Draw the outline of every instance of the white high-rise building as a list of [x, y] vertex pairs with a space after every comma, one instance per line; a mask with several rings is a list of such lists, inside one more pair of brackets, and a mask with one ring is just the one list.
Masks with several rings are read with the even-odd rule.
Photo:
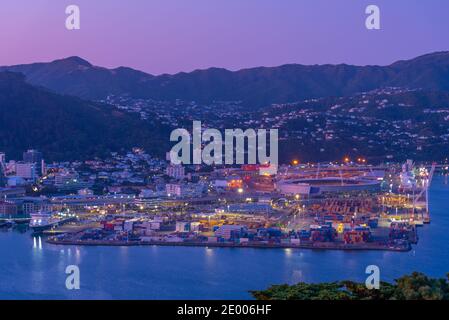
[[16, 176], [21, 177], [25, 179], [29, 179], [33, 180], [37, 177], [36, 174], [36, 168], [34, 163], [30, 163], [18, 162], [15, 164]]
[[171, 197], [176, 196], [174, 197], [179, 197], [183, 195], [183, 188], [181, 184], [166, 184], [166, 190], [167, 196]]
[[166, 173], [167, 175], [176, 179], [183, 179], [185, 176], [185, 168], [181, 165], [169, 165], [168, 167], [167, 165]]

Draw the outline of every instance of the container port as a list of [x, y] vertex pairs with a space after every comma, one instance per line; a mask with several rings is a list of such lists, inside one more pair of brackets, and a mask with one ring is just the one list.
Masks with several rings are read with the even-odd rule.
[[[309, 165], [301, 167], [288, 166], [281, 169], [278, 175], [260, 179], [248, 166], [231, 170], [218, 170], [206, 176], [210, 187], [208, 192], [199, 196], [130, 197], [122, 195], [81, 197], [77, 196], [55, 197], [49, 203], [61, 220], [47, 225], [39, 231], [45, 236], [48, 243], [60, 245], [134, 246], [141, 245], [190, 246], [252, 248], [288, 248], [346, 250], [375, 250], [408, 251], [419, 241], [418, 229], [431, 220], [426, 196], [435, 170], [435, 165], [423, 169], [415, 167], [410, 161], [403, 165], [379, 167]], [[216, 181], [226, 181], [219, 187], [212, 187], [220, 184]], [[414, 181], [412, 186], [408, 182], [412, 176]], [[271, 189], [262, 184], [272, 185]]]

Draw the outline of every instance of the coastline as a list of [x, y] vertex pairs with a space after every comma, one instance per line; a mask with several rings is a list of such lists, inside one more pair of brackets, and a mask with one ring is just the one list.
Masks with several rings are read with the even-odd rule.
[[378, 244], [372, 244], [366, 243], [362, 245], [332, 243], [296, 244], [286, 244], [246, 243], [242, 244], [230, 243], [219, 243], [197, 242], [173, 242], [153, 241], [149, 242], [137, 241], [109, 241], [87, 240], [65, 240], [47, 239], [46, 242], [55, 245], [70, 245], [93, 246], [173, 246], [200, 247], [223, 248], [246, 248], [269, 249], [301, 249], [324, 250], [365, 251], [383, 251], [406, 252], [411, 251], [411, 246], [394, 247]]

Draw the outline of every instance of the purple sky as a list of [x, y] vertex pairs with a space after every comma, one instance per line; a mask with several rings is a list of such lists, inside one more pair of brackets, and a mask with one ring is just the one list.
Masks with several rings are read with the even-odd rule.
[[[7, 65], [51, 60], [74, 55], [79, 55], [94, 64], [108, 67], [127, 66], [155, 74], [172, 73], [210, 67], [223, 67], [233, 70], [257, 66], [272, 66], [290, 63], [315, 64], [331, 63], [368, 64], [385, 64], [435, 51], [449, 50], [449, 1], [444, 0], [265, 0], [44, 0], [0, 0], [0, 65]], [[374, 31], [365, 29], [365, 8], [369, 3], [380, 6], [382, 30]], [[78, 4], [81, 11], [81, 30], [69, 31], [65, 29], [65, 7], [70, 4]]]

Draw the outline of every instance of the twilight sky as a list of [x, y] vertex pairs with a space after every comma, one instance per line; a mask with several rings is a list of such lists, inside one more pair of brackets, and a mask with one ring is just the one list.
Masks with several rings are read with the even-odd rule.
[[[52, 60], [74, 55], [81, 56], [94, 64], [107, 67], [128, 66], [154, 74], [169, 73], [214, 67], [222, 67], [233, 70], [258, 66], [272, 66], [290, 63], [312, 64], [343, 63], [363, 65], [368, 64], [389, 64], [396, 61], [435, 51], [449, 50], [449, 0], [234, 0], [0, 0], [0, 65], [8, 65]], [[81, 30], [69, 31], [65, 28], [65, 7], [71, 4], [79, 5], [81, 13]], [[377, 4], [381, 10], [381, 30], [366, 30], [365, 25], [365, 7], [370, 4]]]

